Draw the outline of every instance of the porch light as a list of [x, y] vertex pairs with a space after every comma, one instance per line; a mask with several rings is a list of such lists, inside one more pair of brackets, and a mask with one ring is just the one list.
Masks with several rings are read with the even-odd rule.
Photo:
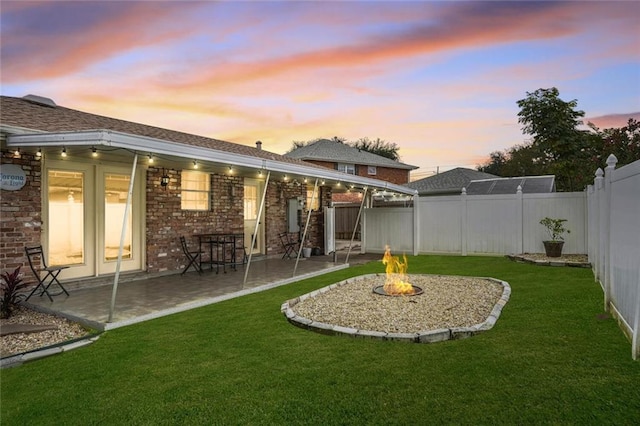
[[63, 147], [61, 154], [61, 156], [64, 157], [62, 158], [67, 157], [66, 148], [67, 147]]
[[16, 150], [14, 152], [14, 157], [20, 158], [19, 157], [21, 156], [20, 152], [20, 148], [16, 148]]
[[169, 177], [166, 173], [164, 169], [163, 170], [163, 174], [160, 181], [160, 184], [165, 190], [169, 183]]

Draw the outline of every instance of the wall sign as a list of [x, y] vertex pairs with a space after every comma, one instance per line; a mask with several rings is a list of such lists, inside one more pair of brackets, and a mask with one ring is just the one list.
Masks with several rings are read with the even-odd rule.
[[0, 167], [0, 172], [1, 180], [0, 189], [13, 191], [21, 189], [25, 185], [27, 180], [26, 175], [24, 171], [20, 166], [12, 164], [2, 164]]

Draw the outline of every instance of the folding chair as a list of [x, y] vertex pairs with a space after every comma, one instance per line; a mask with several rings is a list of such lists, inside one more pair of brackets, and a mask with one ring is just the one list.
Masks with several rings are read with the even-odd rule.
[[180, 240], [182, 249], [186, 257], [187, 257], [188, 263], [181, 273], [181, 275], [185, 273], [192, 265], [196, 270], [200, 274], [202, 273], [202, 269], [200, 263], [201, 256], [203, 252], [199, 250], [195, 251], [189, 250], [185, 237], [181, 235]]
[[[57, 278], [61, 271], [68, 268], [68, 266], [58, 266], [48, 267], [44, 255], [42, 245], [34, 247], [25, 247], [25, 251], [29, 262], [30, 267], [38, 281], [37, 285], [25, 299], [26, 302], [39, 288], [41, 289], [40, 296], [46, 294], [52, 303], [53, 301], [52, 296], [56, 296], [64, 293], [68, 296], [70, 295]], [[61, 291], [53, 294], [49, 292], [49, 288], [54, 283], [60, 287]], [[38, 268], [35, 265], [35, 260], [39, 257], [42, 267]], [[42, 273], [47, 273], [42, 276]]]
[[291, 259], [291, 255], [294, 254], [297, 243], [290, 240], [289, 234], [287, 232], [279, 233], [279, 237], [284, 250], [284, 255], [283, 253], [282, 259], [288, 258]]

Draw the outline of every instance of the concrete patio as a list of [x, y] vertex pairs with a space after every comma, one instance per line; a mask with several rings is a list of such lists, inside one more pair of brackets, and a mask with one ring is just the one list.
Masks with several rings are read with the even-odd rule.
[[349, 256], [349, 264], [345, 263], [347, 249], [338, 250], [334, 263], [334, 256], [316, 256], [306, 259], [300, 258], [295, 276], [293, 276], [296, 259], [265, 258], [252, 260], [246, 283], [243, 283], [246, 265], [238, 265], [237, 270], [227, 268], [227, 272], [205, 269], [201, 275], [192, 270], [183, 275], [177, 274], [152, 277], [148, 277], [143, 274], [122, 275], [118, 287], [116, 301], [112, 321], [108, 321], [113, 289], [113, 278], [100, 280], [89, 287], [74, 288], [73, 284], [66, 287], [71, 296], [61, 295], [54, 297], [53, 303], [45, 296], [34, 295], [26, 304], [37, 310], [62, 316], [81, 323], [98, 330], [109, 330], [238, 297], [346, 268], [350, 266], [380, 259], [380, 254], [359, 254], [352, 251]]

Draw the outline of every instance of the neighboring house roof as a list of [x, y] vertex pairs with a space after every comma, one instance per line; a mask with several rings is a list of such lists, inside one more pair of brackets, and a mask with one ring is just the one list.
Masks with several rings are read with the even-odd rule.
[[354, 184], [363, 187], [378, 188], [413, 195], [406, 187], [367, 177], [349, 175], [299, 160], [253, 147], [132, 122], [83, 112], [63, 107], [46, 98], [30, 95], [23, 98], [0, 96], [0, 130], [8, 135], [6, 141], [8, 147], [23, 147], [31, 149], [78, 146], [110, 147], [112, 151], [165, 155], [175, 159], [203, 161], [221, 167], [231, 166], [253, 170], [264, 170], [284, 174], [288, 176], [311, 177]]
[[545, 175], [543, 176], [531, 176], [504, 178], [497, 178], [471, 181], [466, 188], [467, 195], [507, 194], [516, 194], [519, 185], [523, 193], [548, 193], [555, 192], [555, 175]]
[[456, 194], [460, 194], [463, 187], [467, 187], [472, 180], [496, 178], [498, 176], [466, 168], [455, 168], [441, 173], [405, 184], [410, 188], [418, 191], [419, 195], [433, 195]]
[[284, 154], [286, 157], [304, 160], [312, 160], [352, 164], [367, 165], [409, 170], [417, 169], [419, 167], [398, 162], [382, 156], [358, 149], [344, 143], [332, 140], [324, 139], [319, 140], [298, 148], [288, 153]]

